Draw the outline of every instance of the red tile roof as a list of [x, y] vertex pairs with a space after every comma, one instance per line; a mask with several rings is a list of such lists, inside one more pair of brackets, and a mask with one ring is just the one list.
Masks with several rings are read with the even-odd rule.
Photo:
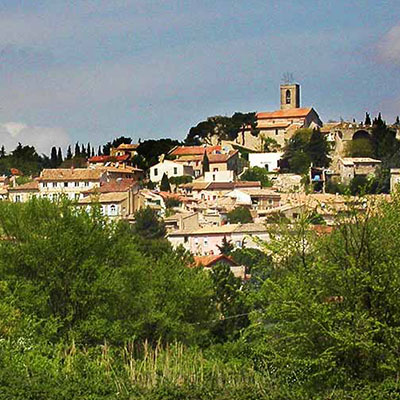
[[257, 113], [256, 115], [257, 119], [272, 119], [287, 118], [291, 118], [306, 117], [312, 110], [312, 108], [295, 108], [291, 109], [285, 110], [280, 110], [272, 112], [267, 112]]
[[206, 146], [208, 147], [200, 146], [178, 146], [169, 153], [169, 154], [173, 156], [192, 155], [203, 155], [206, 150], [207, 154], [209, 154], [215, 151], [220, 151], [222, 150], [221, 146]]
[[129, 159], [129, 155], [127, 154], [120, 156], [111, 156], [107, 155], [95, 156], [88, 159], [89, 162], [91, 163], [95, 163], [113, 161], [121, 162], [125, 161]]
[[222, 254], [217, 255], [199, 256], [194, 256], [195, 266], [197, 267], [201, 266], [206, 267], [210, 267], [215, 264], [222, 261], [228, 262], [229, 264], [233, 266], [237, 266], [238, 264], [231, 258], [223, 254]]
[[116, 180], [111, 180], [100, 185], [100, 187], [95, 188], [90, 191], [95, 191], [100, 193], [119, 192], [123, 192], [128, 190], [138, 183], [133, 179], [118, 179]]

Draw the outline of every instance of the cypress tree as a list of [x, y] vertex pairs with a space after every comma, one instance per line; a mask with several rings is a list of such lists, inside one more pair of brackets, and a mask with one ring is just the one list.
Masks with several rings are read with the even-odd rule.
[[398, 115], [396, 118], [395, 125], [400, 125], [400, 118]]
[[84, 144], [82, 144], [81, 147], [81, 155], [82, 157], [86, 157], [87, 153], [86, 155], [86, 150]]
[[79, 146], [79, 142], [76, 142], [75, 146], [75, 150], [74, 155], [76, 157], [80, 157], [81, 155], [80, 147]]
[[160, 191], [169, 192], [171, 192], [171, 189], [168, 177], [164, 172], [164, 174], [161, 181], [160, 187]]
[[72, 156], [71, 145], [69, 145], [67, 150], [67, 154], [66, 158], [68, 159], [72, 159]]
[[366, 112], [365, 120], [364, 124], [367, 126], [370, 126], [371, 124], [371, 120], [370, 116], [368, 112]]
[[62, 151], [60, 147], [58, 148], [57, 159], [57, 166], [60, 166], [62, 164], [63, 160]]
[[308, 146], [307, 152], [313, 165], [317, 167], [325, 167], [329, 165], [329, 160], [328, 156], [329, 150], [329, 146], [325, 136], [318, 130], [313, 130]]
[[86, 150], [87, 157], [90, 157], [91, 155], [91, 147], [90, 142], [88, 142], [87, 147], [87, 152]]
[[101, 146], [98, 147], [98, 151], [97, 155], [99, 156], [103, 155], [102, 154]]
[[2, 145], [0, 151], [0, 158], [4, 157], [6, 154], [4, 145]]
[[57, 151], [56, 147], [53, 146], [51, 150], [50, 163], [51, 168], [56, 168], [57, 166], [58, 159], [57, 156]]
[[202, 164], [203, 170], [203, 175], [210, 170], [209, 160], [207, 154], [207, 152], [205, 151]]

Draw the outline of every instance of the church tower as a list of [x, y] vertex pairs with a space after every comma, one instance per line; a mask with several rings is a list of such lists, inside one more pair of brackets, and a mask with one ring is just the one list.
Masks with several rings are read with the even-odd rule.
[[300, 108], [300, 86], [297, 84], [281, 84], [280, 88], [281, 110], [284, 110], [296, 108]]

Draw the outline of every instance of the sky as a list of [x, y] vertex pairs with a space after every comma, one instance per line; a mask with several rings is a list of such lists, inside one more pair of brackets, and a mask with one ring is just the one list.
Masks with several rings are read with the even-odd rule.
[[389, 123], [400, 113], [400, 5], [399, 0], [211, 0], [0, 0], [0, 142], [10, 151], [19, 142], [36, 146], [39, 152], [49, 153], [51, 146], [66, 146], [77, 141], [97, 146], [121, 135], [132, 137], [134, 142], [150, 138], [184, 138], [190, 128], [211, 115], [230, 115], [235, 112], [270, 111], [279, 109], [279, 86], [285, 72], [290, 72], [301, 86], [303, 106], [313, 106], [323, 121], [345, 119], [363, 120], [366, 110], [375, 116], [379, 111]]

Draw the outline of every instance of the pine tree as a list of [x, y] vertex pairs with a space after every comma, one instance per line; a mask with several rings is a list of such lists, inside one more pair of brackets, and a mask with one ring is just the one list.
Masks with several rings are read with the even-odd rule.
[[71, 145], [69, 145], [67, 150], [67, 154], [66, 158], [68, 159], [72, 159], [72, 156]]
[[50, 163], [51, 168], [56, 168], [57, 166], [58, 159], [57, 156], [57, 151], [56, 147], [53, 146], [51, 150]]
[[371, 124], [371, 120], [370, 115], [367, 111], [366, 113], [365, 120], [364, 124], [367, 126], [370, 126]]
[[171, 192], [171, 188], [168, 177], [164, 172], [164, 174], [161, 181], [160, 186], [160, 191], [169, 192]]
[[204, 153], [204, 155], [202, 163], [203, 171], [203, 175], [210, 170], [209, 160], [207, 154], [206, 150]]
[[222, 240], [222, 241], [221, 245], [217, 245], [218, 249], [219, 249], [221, 254], [228, 255], [234, 250], [234, 246], [231, 241], [228, 241], [225, 235]]
[[60, 166], [62, 164], [63, 160], [62, 151], [60, 147], [58, 148], [57, 159], [57, 166]]
[[74, 155], [76, 157], [80, 157], [81, 155], [80, 147], [79, 146], [79, 142], [76, 142], [75, 146], [75, 150]]

